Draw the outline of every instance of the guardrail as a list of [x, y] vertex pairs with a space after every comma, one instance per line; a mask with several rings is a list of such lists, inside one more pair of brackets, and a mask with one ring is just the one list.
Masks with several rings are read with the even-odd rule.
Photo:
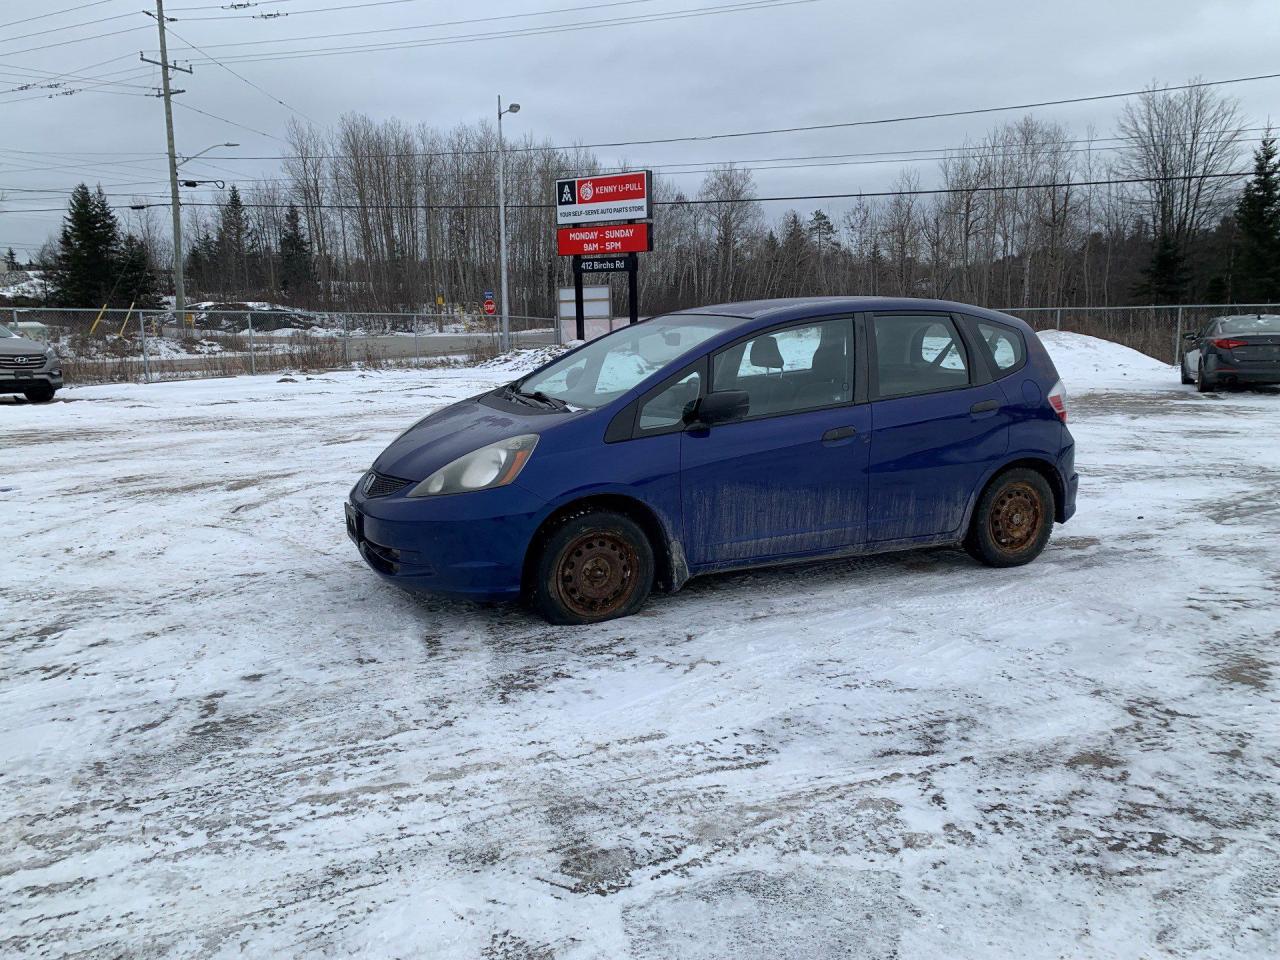
[[[357, 368], [438, 366], [484, 359], [499, 354], [499, 318], [483, 315], [322, 312], [282, 309], [191, 309], [181, 316], [172, 311], [91, 310], [68, 308], [6, 308], [0, 311], [0, 322], [20, 335], [51, 344], [63, 360], [64, 382], [74, 384], [211, 377], [279, 371], [310, 371]], [[515, 348], [551, 344], [556, 336], [554, 319], [521, 316], [510, 318], [511, 342]]]

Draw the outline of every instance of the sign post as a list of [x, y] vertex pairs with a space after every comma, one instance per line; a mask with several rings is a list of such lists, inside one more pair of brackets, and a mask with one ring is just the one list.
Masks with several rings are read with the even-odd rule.
[[583, 274], [626, 272], [628, 280], [629, 322], [638, 322], [638, 253], [652, 251], [651, 223], [652, 207], [651, 173], [646, 170], [590, 177], [556, 180], [557, 222], [557, 246], [559, 255], [571, 257], [574, 278], [576, 335], [579, 340], [586, 338], [583, 292]]

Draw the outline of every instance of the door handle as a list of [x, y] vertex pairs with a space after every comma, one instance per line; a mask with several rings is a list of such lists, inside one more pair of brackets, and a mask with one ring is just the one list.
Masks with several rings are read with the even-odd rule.
[[974, 414], [982, 413], [997, 410], [1000, 405], [998, 401], [994, 399], [984, 400], [971, 405], [970, 412]]
[[822, 441], [828, 443], [837, 441], [855, 436], [858, 430], [851, 426], [844, 426], [827, 430], [822, 436]]

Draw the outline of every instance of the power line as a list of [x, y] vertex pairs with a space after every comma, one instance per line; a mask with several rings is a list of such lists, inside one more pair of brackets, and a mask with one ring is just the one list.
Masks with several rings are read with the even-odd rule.
[[704, 17], [724, 14], [748, 12], [820, 2], [820, 0], [739, 0], [733, 3], [712, 7], [696, 8], [687, 11], [640, 15], [572, 24], [550, 25], [452, 37], [400, 42], [346, 46], [247, 55], [227, 58], [236, 63], [287, 60], [364, 53], [482, 42], [490, 40], [547, 35]]
[[[564, 145], [536, 145], [506, 148], [507, 153], [540, 153], [712, 141], [792, 133], [854, 128], [1025, 110], [1041, 107], [1110, 100], [1143, 95], [1153, 91], [1148, 88], [1121, 92], [1064, 98], [1034, 102], [866, 120], [846, 121], [824, 124], [697, 135]], [[1219, 80], [1194, 82], [1158, 88], [1157, 92], [1172, 92], [1280, 78], [1280, 72]], [[431, 151], [410, 151], [402, 153], [370, 155], [382, 158], [444, 157], [493, 154], [497, 151], [492, 148]], [[244, 155], [240, 156], [220, 156], [221, 161], [279, 161], [301, 159], [296, 156], [278, 155]], [[342, 155], [316, 154], [305, 158], [310, 160], [343, 159]]]
[[544, 10], [534, 12], [500, 15], [460, 20], [446, 21], [410, 26], [401, 26], [315, 35], [212, 44], [212, 48], [242, 47], [357, 36], [386, 33], [402, 33], [406, 31], [458, 26], [579, 12], [592, 10], [652, 3], [658, 0], [612, 0], [612, 2], [598, 3]]
[[[736, 198], [692, 198], [654, 202], [654, 206], [685, 206], [739, 203], [790, 202], [812, 200], [867, 199], [903, 196], [918, 196], [1008, 192], [1168, 182], [1184, 182], [1253, 176], [1253, 170], [1226, 173], [1156, 177], [1118, 178], [1111, 179], [965, 187], [853, 192]], [[497, 204], [344, 204], [331, 203], [314, 205], [317, 209], [332, 210], [497, 210]], [[287, 209], [298, 204], [279, 204], [243, 202], [246, 209]], [[555, 209], [555, 203], [508, 204], [508, 209]], [[183, 207], [221, 207], [221, 203], [185, 202]], [[18, 209], [20, 213], [60, 211], [64, 208]], [[153, 203], [144, 207], [167, 207], [169, 203]]]
[[0, 29], [48, 18], [56, 17], [69, 13], [106, 4], [116, 0], [93, 0], [93, 2], [84, 3], [77, 6], [21, 19], [0, 24]]
[[116, 36], [148, 29], [146, 24], [138, 27], [132, 27], [121, 30], [98, 34], [92, 36], [62, 41], [14, 51], [4, 51], [3, 55], [7, 57], [85, 42]]
[[174, 100], [173, 104], [187, 110], [195, 112], [219, 121], [259, 135], [265, 137], [282, 142], [286, 142], [280, 138], [240, 123], [236, 121], [225, 118], [180, 101]]
[[175, 32], [171, 26], [167, 28], [167, 32], [177, 38], [188, 47], [203, 54], [224, 70], [247, 85], [258, 91], [271, 100], [311, 123], [318, 125], [318, 122], [272, 94], [264, 88], [235, 71], [202, 49]]
[[133, 17], [136, 11], [128, 13], [120, 14], [63, 26], [50, 28], [22, 35], [0, 39], [0, 43], [8, 43], [33, 37], [46, 35], [98, 24]]

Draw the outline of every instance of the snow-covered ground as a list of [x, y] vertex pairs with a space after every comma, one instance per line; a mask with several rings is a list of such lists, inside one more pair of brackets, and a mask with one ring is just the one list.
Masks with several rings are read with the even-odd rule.
[[587, 628], [551, 628], [518, 608], [414, 599], [376, 581], [344, 536], [341, 503], [351, 483], [399, 430], [425, 412], [511, 376], [511, 364], [464, 370], [352, 373], [68, 389], [49, 407], [0, 401], [4, 546], [0, 608], [0, 956], [574, 958], [1270, 958], [1280, 942], [1277, 649], [1280, 639], [1280, 393], [1195, 395], [1172, 370], [1129, 350], [1068, 334], [1046, 335], [1069, 389], [1082, 483], [1078, 513], [1032, 567], [1001, 572], [948, 549], [699, 579], [628, 620]]

